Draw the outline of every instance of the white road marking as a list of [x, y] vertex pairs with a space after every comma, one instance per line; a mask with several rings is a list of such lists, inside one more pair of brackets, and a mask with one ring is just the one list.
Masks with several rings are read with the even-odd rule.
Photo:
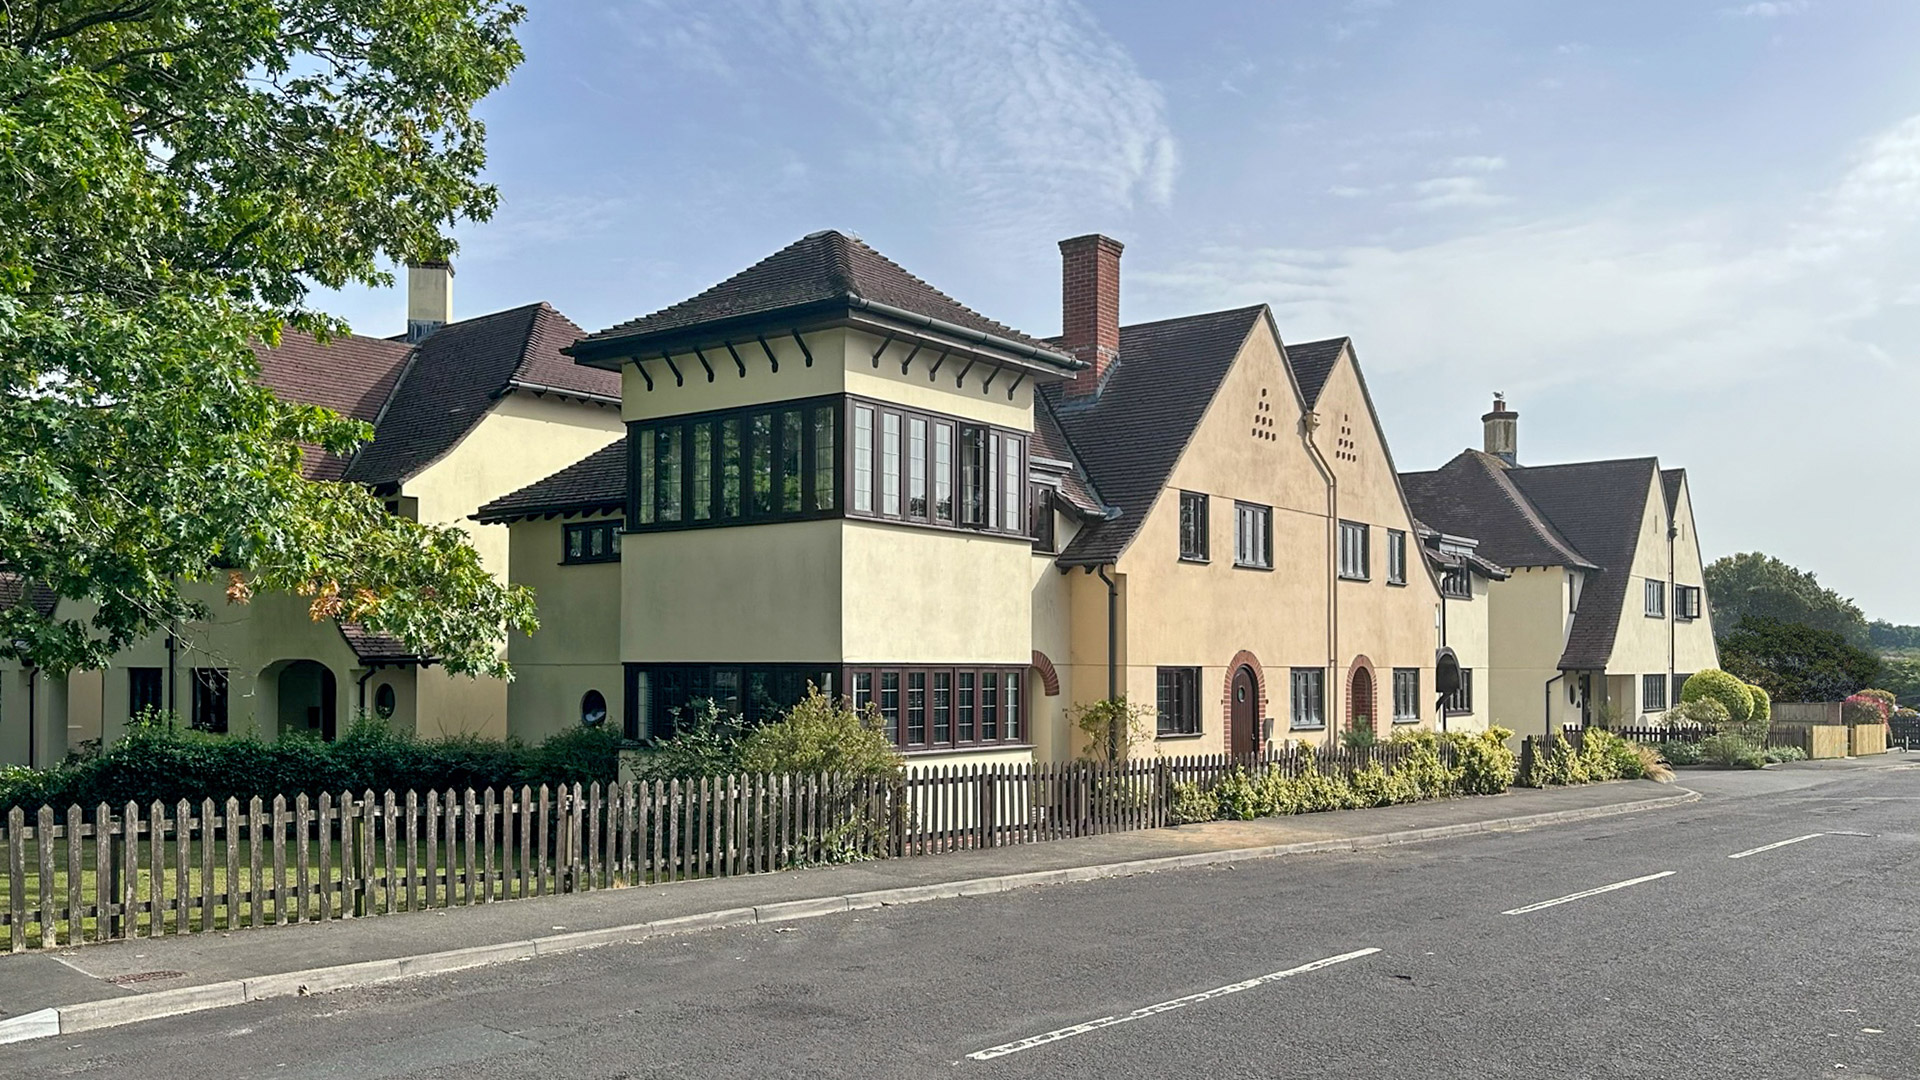
[[1822, 833], [1813, 833], [1764, 845], [1727, 856], [1730, 859], [1739, 859], [1816, 838], [1828, 834]]
[[1367, 948], [1315, 961], [1285, 970], [1144, 1007], [1122, 1015], [1105, 1017], [967, 1054], [967, 1058], [977, 1061], [986, 1061], [1056, 1042], [1082, 1034], [1175, 1010], [1213, 999], [1255, 988], [1268, 983], [1319, 970], [1380, 952], [1380, 948]]
[[1669, 870], [1607, 885], [1505, 911], [1503, 915], [1517, 915], [1529, 913], [1565, 903], [1656, 880], [1674, 875], [1676, 871]]

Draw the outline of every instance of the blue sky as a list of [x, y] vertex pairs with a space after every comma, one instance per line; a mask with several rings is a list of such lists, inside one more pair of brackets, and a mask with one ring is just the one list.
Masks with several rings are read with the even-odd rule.
[[[1920, 623], [1912, 420], [1920, 398], [1920, 6], [1903, 0], [1633, 0], [1576, 5], [1511, 0], [1133, 3], [1062, 0], [642, 0], [610, 6], [535, 3], [522, 37], [528, 62], [483, 108], [502, 207], [492, 222], [460, 229], [456, 313], [466, 316], [545, 298], [591, 331], [678, 301], [816, 228], [848, 229], [972, 307], [1037, 335], [1059, 329], [1057, 239], [1098, 230], [1124, 241], [1122, 320], [1130, 322], [1267, 301], [1289, 341], [1352, 334], [1400, 468], [1430, 468], [1479, 438], [1478, 417], [1497, 388], [1521, 411], [1521, 459], [1533, 463], [1653, 454], [1690, 470], [1706, 557], [1758, 548], [1812, 570], [1878, 617]], [[327, 294], [315, 299], [368, 334], [403, 328], [401, 292]]]

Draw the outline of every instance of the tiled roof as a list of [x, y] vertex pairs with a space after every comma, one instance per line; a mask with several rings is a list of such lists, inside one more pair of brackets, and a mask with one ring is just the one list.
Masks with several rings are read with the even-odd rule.
[[379, 418], [373, 441], [361, 447], [346, 471], [344, 478], [373, 485], [407, 480], [451, 450], [482, 419], [501, 395], [520, 388], [550, 389], [599, 400], [618, 400], [620, 389], [617, 373], [576, 365], [559, 351], [582, 335], [580, 328], [543, 302], [448, 324], [417, 344]]
[[[342, 415], [371, 424], [377, 419], [411, 350], [405, 343], [353, 335], [342, 336], [323, 344], [307, 334], [289, 329], [275, 348], [257, 347], [261, 382], [284, 400], [328, 408]], [[347, 468], [347, 459], [305, 446], [304, 470], [311, 479], [338, 480]]]
[[363, 664], [418, 664], [427, 662], [427, 658], [403, 644], [399, 639], [371, 631], [356, 623], [343, 621], [336, 623], [343, 637]]
[[590, 335], [587, 342], [646, 336], [744, 316], [762, 315], [857, 296], [1035, 348], [1053, 348], [965, 307], [856, 238], [834, 230], [812, 233], [698, 295], [661, 310]]
[[1285, 354], [1293, 370], [1308, 409], [1316, 408], [1319, 397], [1331, 372], [1349, 341], [1345, 336], [1300, 344], [1285, 345]]
[[1595, 565], [1527, 500], [1508, 476], [1511, 471], [1496, 458], [1478, 451], [1466, 450], [1435, 472], [1401, 473], [1401, 483], [1415, 517], [1445, 533], [1476, 538], [1481, 554], [1503, 566], [1567, 566], [1591, 570]]
[[1661, 476], [1667, 508], [1670, 515], [1677, 512], [1677, 502], [1680, 491], [1685, 481], [1686, 473], [1684, 468], [1661, 470]]
[[1061, 495], [1084, 518], [1104, 517], [1107, 509], [1094, 488], [1083, 464], [1062, 431], [1050, 405], [1044, 397], [1036, 397], [1035, 424], [1030, 451], [1030, 455], [1067, 463], [1071, 466], [1061, 477]]
[[50, 588], [36, 581], [30, 581], [19, 573], [8, 571], [0, 571], [0, 610], [7, 610], [23, 603], [29, 604], [43, 617], [49, 618], [53, 615], [58, 597]]
[[483, 505], [474, 516], [476, 520], [489, 523], [505, 522], [541, 514], [622, 509], [626, 498], [627, 458], [625, 438], [623, 437], [583, 459], [548, 477]]
[[1631, 568], [1659, 463], [1653, 457], [1510, 469], [1515, 485], [1588, 558], [1604, 569], [1587, 580], [1559, 667], [1568, 670], [1604, 669], [1610, 656], [1624, 604], [1630, 594]]
[[1265, 314], [1264, 305], [1121, 327], [1118, 363], [1092, 405], [1063, 399], [1059, 386], [1040, 389], [1072, 448], [1079, 454], [1100, 497], [1120, 512], [1114, 519], [1087, 527], [1074, 537], [1058, 560], [1064, 565], [1097, 565], [1115, 562], [1137, 533], [1252, 329]]

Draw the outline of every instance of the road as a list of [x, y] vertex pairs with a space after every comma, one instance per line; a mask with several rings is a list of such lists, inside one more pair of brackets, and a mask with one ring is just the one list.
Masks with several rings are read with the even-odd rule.
[[306, 999], [283, 999], [0, 1050], [0, 1075], [11, 1077], [455, 1078], [792, 1077], [1403, 1077], [1920, 1078], [1920, 762], [1916, 766], [1682, 775], [1704, 800], [1675, 810], [1369, 853], [1300, 857], [919, 904], [756, 929], [683, 936]]

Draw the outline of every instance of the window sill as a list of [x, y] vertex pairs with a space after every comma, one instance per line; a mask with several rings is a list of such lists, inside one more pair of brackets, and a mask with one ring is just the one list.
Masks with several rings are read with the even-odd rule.
[[1444, 715], [1450, 717], [1473, 715], [1474, 709], [1459, 709], [1449, 708], [1444, 711]]
[[1667, 617], [1662, 613], [1650, 613], [1645, 613], [1645, 617], [1649, 619], [1655, 619], [1664, 621]]
[[1405, 579], [1397, 580], [1390, 578], [1386, 582], [1387, 585], [1393, 587], [1406, 587], [1408, 583]]
[[1392, 720], [1393, 725], [1411, 725], [1420, 723], [1423, 718], [1417, 717], [1401, 718], [1397, 717]]
[[1203, 557], [1195, 557], [1183, 555], [1178, 558], [1181, 563], [1199, 565], [1205, 565], [1210, 563], [1210, 559]]
[[1156, 741], [1177, 740], [1189, 740], [1202, 738], [1205, 733], [1198, 731], [1189, 733], [1156, 733], [1155, 737]]
[[1364, 583], [1371, 581], [1370, 576], [1356, 576], [1343, 573], [1339, 575], [1339, 580], [1346, 581]]
[[1325, 722], [1316, 724], [1290, 724], [1288, 730], [1293, 731], [1322, 731], [1326, 730]]
[[557, 565], [564, 566], [580, 566], [613, 564], [617, 565], [621, 560], [617, 558], [599, 559], [563, 560]]
[[990, 743], [973, 743], [949, 746], [929, 746], [895, 747], [895, 751], [906, 757], [926, 756], [940, 754], [1032, 750], [1034, 745], [1025, 741], [1009, 741]]
[[1273, 566], [1269, 564], [1265, 565], [1248, 563], [1236, 561], [1233, 565], [1237, 569], [1244, 569], [1265, 572], [1270, 572], [1274, 570]]

